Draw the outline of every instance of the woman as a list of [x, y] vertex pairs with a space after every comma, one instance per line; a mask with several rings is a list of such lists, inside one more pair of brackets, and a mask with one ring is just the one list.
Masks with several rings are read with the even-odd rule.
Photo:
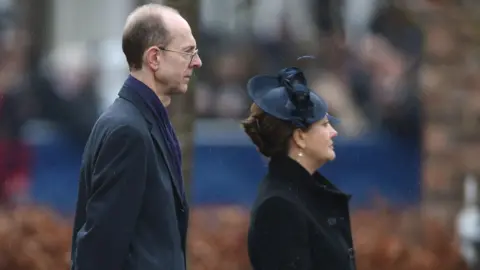
[[327, 162], [335, 159], [333, 139], [338, 134], [330, 124], [336, 120], [328, 114], [326, 102], [308, 88], [302, 71], [296, 68], [288, 68], [281, 71], [278, 76], [257, 76], [249, 80], [247, 88], [249, 95], [253, 100], [249, 117], [242, 123], [245, 131], [262, 154], [270, 159], [268, 173], [260, 186], [259, 193], [252, 210], [248, 241], [248, 248], [250, 260], [255, 270], [281, 270], [285, 269], [306, 270], [338, 270], [355, 269], [355, 263], [349, 216], [348, 204], [350, 197], [340, 191], [316, 170]]

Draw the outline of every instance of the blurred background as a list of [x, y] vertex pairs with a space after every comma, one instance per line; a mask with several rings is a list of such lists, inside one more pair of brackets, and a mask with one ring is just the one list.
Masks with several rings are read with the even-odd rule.
[[[282, 67], [294, 65], [305, 69], [311, 87], [328, 101], [332, 114], [342, 119], [336, 144], [337, 159], [320, 170], [339, 187], [352, 195], [352, 211], [358, 270], [386, 269], [441, 270], [480, 269], [477, 262], [480, 254], [480, 215], [477, 206], [477, 177], [480, 173], [480, 2], [465, 0], [294, 0], [166, 0], [157, 2], [177, 7], [192, 25], [204, 65], [198, 72], [187, 96], [177, 98], [169, 109], [181, 140], [192, 212], [189, 248], [190, 269], [249, 270], [245, 243], [249, 209], [267, 164], [243, 133], [239, 123], [247, 114], [250, 102], [244, 89], [249, 76], [261, 73], [275, 73]], [[0, 0], [0, 205], [0, 270], [68, 269], [72, 217], [76, 200], [78, 176], [82, 151], [92, 126], [99, 115], [115, 98], [128, 72], [121, 46], [121, 35], [126, 17], [136, 6], [151, 1], [135, 0]], [[301, 55], [314, 55], [315, 61], [295, 61]]]

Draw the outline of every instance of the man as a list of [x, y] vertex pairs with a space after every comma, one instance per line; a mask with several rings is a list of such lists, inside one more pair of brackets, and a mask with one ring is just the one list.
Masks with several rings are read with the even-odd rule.
[[202, 63], [197, 53], [196, 44], [189, 25], [175, 10], [161, 5], [149, 4], [138, 8], [129, 15], [123, 33], [122, 46], [131, 72], [115, 101], [97, 121], [91, 133], [83, 156], [72, 244], [72, 270], [123, 270], [127, 269], [156, 270], [182, 270], [186, 269], [185, 250], [188, 217], [188, 208], [184, 193], [181, 166], [180, 148], [165, 108], [170, 102], [171, 95], [185, 93], [194, 69], [201, 67]]

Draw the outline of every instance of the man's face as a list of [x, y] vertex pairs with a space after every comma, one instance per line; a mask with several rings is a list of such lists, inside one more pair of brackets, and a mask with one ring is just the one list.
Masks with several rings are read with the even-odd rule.
[[155, 73], [155, 77], [159, 84], [167, 90], [166, 94], [182, 94], [186, 92], [188, 88], [188, 85], [193, 74], [194, 69], [201, 67], [202, 61], [198, 55], [196, 42], [189, 25], [179, 14], [174, 14], [165, 18], [166, 25], [170, 32], [171, 36], [171, 42], [165, 47], [159, 49], [158, 56], [160, 59], [160, 65], [158, 69]]

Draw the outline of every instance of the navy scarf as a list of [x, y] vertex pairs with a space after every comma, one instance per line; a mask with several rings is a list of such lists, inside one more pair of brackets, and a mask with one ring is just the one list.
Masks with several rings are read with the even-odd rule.
[[183, 176], [181, 167], [182, 161], [181, 151], [179, 143], [173, 127], [171, 123], [166, 109], [161, 102], [157, 95], [146, 85], [142, 82], [130, 75], [126, 81], [125, 84], [133, 87], [153, 113], [156, 119], [163, 138], [166, 138], [167, 145], [174, 160], [174, 164], [176, 172], [180, 181], [180, 187], [183, 193]]

